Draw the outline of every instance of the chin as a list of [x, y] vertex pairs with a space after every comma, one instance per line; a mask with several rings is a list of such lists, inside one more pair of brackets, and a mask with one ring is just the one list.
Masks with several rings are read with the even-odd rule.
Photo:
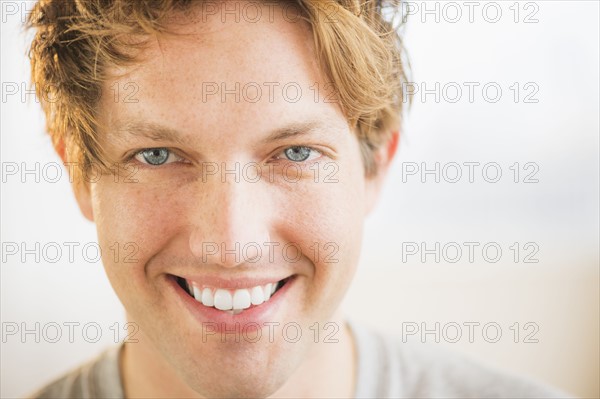
[[[293, 344], [276, 340], [272, 343], [262, 342], [248, 344], [228, 342], [224, 343], [212, 341], [199, 346], [188, 346], [184, 352], [181, 347], [163, 346], [161, 352], [184, 383], [201, 396], [209, 398], [263, 398], [273, 395], [287, 382], [297, 369], [309, 348], [306, 343], [301, 341]], [[197, 354], [192, 357], [190, 353]]]
[[278, 385], [255, 381], [253, 384], [239, 384], [235, 382], [215, 384], [207, 388], [206, 386], [199, 387], [195, 390], [201, 395], [208, 398], [266, 398], [274, 394], [279, 389], [282, 384]]
[[205, 375], [188, 375], [185, 379], [189, 386], [196, 392], [204, 397], [211, 398], [265, 398], [271, 396], [283, 386], [293, 372], [293, 367], [285, 360], [284, 364], [278, 367], [273, 367], [257, 370], [248, 369], [246, 365], [233, 369], [230, 373], [219, 373], [217, 369], [211, 378]]

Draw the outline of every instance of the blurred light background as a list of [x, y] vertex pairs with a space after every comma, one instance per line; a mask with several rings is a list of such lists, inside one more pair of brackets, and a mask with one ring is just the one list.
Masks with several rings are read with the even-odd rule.
[[[411, 90], [418, 89], [403, 132], [399, 153], [390, 173], [380, 203], [367, 221], [360, 269], [343, 306], [353, 319], [412, 341], [422, 341], [420, 332], [409, 336], [408, 327], [433, 329], [440, 322], [440, 344], [497, 366], [544, 381], [579, 397], [600, 397], [599, 376], [599, 3], [595, 1], [475, 2], [409, 2], [405, 39], [413, 69]], [[2, 71], [1, 152], [3, 165], [1, 202], [2, 242], [19, 244], [79, 242], [73, 263], [64, 258], [55, 263], [8, 255], [3, 246], [1, 274], [1, 314], [3, 326], [1, 358], [1, 397], [21, 396], [87, 359], [115, 341], [110, 326], [124, 321], [124, 313], [99, 263], [82, 262], [82, 245], [96, 242], [95, 227], [80, 215], [65, 174], [55, 183], [49, 182], [57, 171], [44, 165], [59, 161], [45, 135], [43, 115], [32, 94], [21, 102], [22, 83], [30, 81], [26, 51], [28, 39], [19, 26], [32, 2], [2, 2]], [[42, 339], [36, 344], [33, 335], [7, 334], [14, 325], [32, 327], [37, 323], [60, 323], [79, 322], [72, 344], [65, 335], [55, 344]], [[22, 162], [32, 166], [37, 162], [50, 179], [35, 182], [35, 174], [11, 176], [6, 168]], [[80, 340], [82, 325], [94, 321], [104, 328], [98, 343]], [[484, 337], [482, 327], [488, 323], [501, 328], [502, 336], [493, 344], [493, 330]], [[468, 341], [466, 322], [478, 322], [472, 343]], [[424, 168], [433, 169], [439, 163], [439, 183], [434, 173], [422, 174]], [[456, 325], [462, 326], [462, 338], [453, 343]], [[465, 241], [475, 243], [471, 262]], [[17, 4], [17, 12], [7, 7], [5, 3]], [[473, 179], [469, 181], [469, 165], [473, 165]], [[457, 163], [463, 176], [456, 179]], [[498, 169], [503, 175], [493, 184]], [[495, 262], [497, 247], [503, 252]], [[11, 95], [16, 83], [20, 92]], [[431, 333], [424, 340], [435, 342]]]

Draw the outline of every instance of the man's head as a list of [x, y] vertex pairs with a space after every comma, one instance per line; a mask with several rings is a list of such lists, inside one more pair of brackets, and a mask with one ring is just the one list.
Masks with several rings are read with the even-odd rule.
[[[404, 75], [400, 59], [400, 41], [381, 17], [380, 4], [350, 1], [277, 3], [272, 2], [126, 1], [98, 1], [40, 2], [30, 21], [40, 28], [32, 46], [33, 77], [44, 103], [50, 133], [63, 160], [81, 165], [74, 189], [84, 215], [96, 223], [106, 272], [130, 319], [184, 382], [204, 396], [262, 396], [274, 393], [310, 352], [311, 338], [292, 343], [277, 327], [297, 324], [305, 335], [313, 325], [331, 320], [352, 278], [359, 257], [363, 219], [374, 203], [383, 176], [397, 145], [402, 96], [400, 90]], [[264, 304], [253, 287], [266, 285], [279, 282], [280, 289]], [[84, 179], [92, 165], [101, 165], [101, 174]], [[235, 308], [246, 307], [249, 294], [253, 306], [239, 313]]]

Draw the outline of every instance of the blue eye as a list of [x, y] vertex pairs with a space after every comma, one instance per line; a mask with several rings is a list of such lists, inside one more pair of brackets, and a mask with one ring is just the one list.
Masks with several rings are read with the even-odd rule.
[[316, 151], [308, 147], [302, 146], [293, 146], [284, 150], [284, 153], [287, 159], [294, 162], [301, 162], [306, 161], [310, 157], [312, 152], [316, 153]]
[[136, 156], [136, 159], [140, 154], [148, 164], [157, 166], [166, 163], [169, 158], [171, 154], [169, 150], [165, 148], [153, 148], [151, 149], [147, 149], [139, 152]]

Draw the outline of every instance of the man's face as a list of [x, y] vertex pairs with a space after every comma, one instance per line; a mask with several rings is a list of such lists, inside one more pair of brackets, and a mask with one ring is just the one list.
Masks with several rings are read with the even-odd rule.
[[[279, 388], [308, 354], [314, 339], [314, 323], [318, 322], [322, 341], [324, 323], [331, 320], [350, 282], [358, 262], [364, 216], [371, 204], [375, 185], [365, 178], [358, 140], [351, 131], [337, 103], [327, 101], [331, 94], [327, 81], [316, 62], [311, 33], [306, 23], [286, 21], [277, 10], [272, 21], [265, 16], [257, 23], [216, 18], [176, 28], [190, 35], [165, 37], [152, 41], [137, 65], [116, 70], [104, 86], [100, 112], [103, 125], [101, 143], [111, 161], [126, 165], [136, 183], [108, 174], [90, 185], [90, 204], [97, 227], [106, 272], [130, 319], [188, 385], [205, 396], [265, 396]], [[269, 300], [259, 304], [267, 295], [264, 286], [269, 283], [282, 285]], [[199, 302], [188, 293], [185, 281], [196, 286]], [[304, 338], [294, 344], [297, 328], [290, 322], [299, 325]]]

